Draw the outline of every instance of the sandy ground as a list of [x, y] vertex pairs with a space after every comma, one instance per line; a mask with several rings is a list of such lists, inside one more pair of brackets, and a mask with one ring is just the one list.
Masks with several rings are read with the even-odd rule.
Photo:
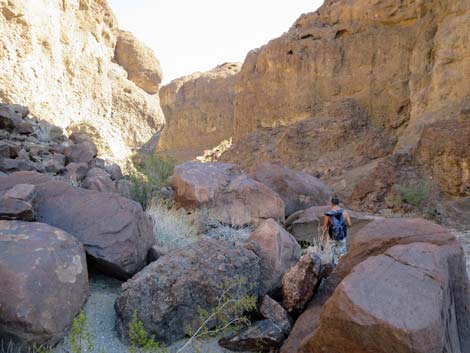
[[[127, 353], [128, 349], [118, 338], [114, 327], [116, 318], [116, 314], [114, 308], [114, 303], [120, 291], [121, 282], [117, 280], [98, 274], [90, 275], [90, 294], [84, 310], [87, 318], [88, 324], [93, 335], [94, 349], [91, 353]], [[231, 352], [218, 346], [217, 339], [203, 341], [196, 346], [186, 348], [184, 353], [226, 353]], [[66, 343], [62, 343], [57, 346], [53, 353], [67, 353], [71, 350], [69, 350]], [[169, 352], [174, 353], [186, 342], [184, 340], [169, 347]], [[63, 342], [68, 342], [66, 338]]]

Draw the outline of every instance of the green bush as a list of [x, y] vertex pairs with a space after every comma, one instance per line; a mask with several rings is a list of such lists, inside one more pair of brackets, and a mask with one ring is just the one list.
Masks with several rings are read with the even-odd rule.
[[418, 209], [423, 209], [425, 202], [429, 199], [430, 193], [430, 188], [427, 184], [423, 183], [419, 183], [419, 184], [408, 186], [399, 185], [395, 185], [395, 188], [398, 193], [398, 204], [401, 204], [405, 203], [415, 207]]
[[130, 342], [129, 353], [167, 353], [168, 351], [167, 347], [163, 344], [158, 342], [152, 337], [150, 337], [143, 327], [143, 323], [137, 317], [137, 313], [134, 311], [131, 323], [129, 323], [129, 340]]
[[155, 197], [160, 195], [162, 188], [168, 186], [168, 179], [172, 174], [177, 161], [170, 157], [166, 157], [155, 155], [149, 155], [143, 163], [135, 165], [129, 176], [131, 183], [131, 194], [133, 199], [141, 204], [145, 208], [147, 208], [150, 200]]
[[224, 284], [222, 293], [218, 298], [217, 305], [209, 311], [198, 306], [199, 319], [197, 321], [196, 329], [189, 325], [186, 328], [186, 333], [190, 338], [176, 353], [184, 352], [194, 341], [204, 338], [217, 336], [221, 334], [225, 335], [239, 330], [242, 326], [250, 324], [250, 320], [244, 313], [255, 311], [257, 306], [257, 295], [247, 295], [247, 290], [254, 285], [247, 283], [246, 278], [239, 278]]

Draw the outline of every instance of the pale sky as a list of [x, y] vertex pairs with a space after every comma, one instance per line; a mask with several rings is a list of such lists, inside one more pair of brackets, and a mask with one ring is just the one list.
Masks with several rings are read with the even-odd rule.
[[243, 62], [248, 51], [266, 44], [270, 40], [286, 32], [301, 14], [314, 11], [322, 4], [323, 0], [240, 0], [236, 1], [212, 0], [108, 0], [116, 15], [121, 29], [130, 30], [138, 38], [153, 49], [162, 66], [164, 74], [164, 83], [196, 71], [207, 71], [224, 62], [233, 61]]

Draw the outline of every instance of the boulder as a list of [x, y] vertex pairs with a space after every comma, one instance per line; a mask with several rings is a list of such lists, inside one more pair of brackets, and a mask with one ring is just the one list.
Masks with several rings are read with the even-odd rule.
[[123, 176], [121, 168], [118, 164], [114, 163], [105, 163], [104, 168], [107, 173], [108, 173], [112, 180], [116, 181], [120, 180]]
[[[325, 306], [320, 321], [320, 326], [311, 339], [303, 347], [304, 352], [335, 352], [339, 353], [362, 352], [390, 353], [394, 352], [415, 353], [468, 352], [470, 337], [469, 318], [460, 316], [469, 310], [469, 293], [455, 292], [453, 287], [464, 277], [463, 255], [460, 246], [450, 245], [439, 246], [428, 243], [412, 243], [394, 246], [381, 255], [370, 257], [358, 265], [354, 269], [339, 285]], [[460, 307], [461, 303], [467, 307]]]
[[0, 346], [4, 347], [12, 341], [16, 346], [26, 348], [33, 345], [54, 344], [62, 338], [72, 323], [75, 316], [84, 305], [88, 295], [88, 277], [85, 251], [79, 241], [69, 234], [61, 230], [42, 223], [34, 223], [18, 221], [0, 221]]
[[162, 79], [162, 72], [160, 64], [153, 51], [135, 38], [133, 34], [129, 32], [120, 30], [117, 34], [117, 39], [114, 57], [117, 63], [123, 67], [127, 72], [129, 80], [133, 82], [139, 87], [149, 94], [154, 94], [158, 93], [160, 84]]
[[[311, 243], [318, 243], [321, 237], [324, 213], [330, 208], [327, 206], [314, 206], [305, 210], [294, 213], [286, 220], [286, 226], [296, 240]], [[373, 216], [358, 212], [347, 210], [350, 216], [352, 224], [352, 228], [348, 228], [348, 239], [350, 239], [363, 227], [374, 220], [380, 217]]]
[[60, 173], [64, 170], [65, 160], [65, 159], [64, 155], [60, 154], [55, 154], [49, 158], [46, 158], [42, 163], [44, 168], [47, 173], [56, 174]]
[[232, 351], [253, 352], [271, 352], [275, 351], [279, 348], [286, 337], [286, 334], [275, 323], [270, 320], [263, 320], [255, 323], [239, 332], [239, 333], [232, 336], [220, 339], [218, 343], [222, 347]]
[[87, 164], [88, 163], [70, 163], [65, 167], [65, 171], [63, 176], [65, 180], [66, 180], [73, 183], [80, 183], [84, 180], [88, 173], [89, 168]]
[[343, 256], [336, 269], [339, 276], [343, 278], [358, 264], [369, 257], [384, 253], [391, 246], [416, 242], [420, 242], [431, 243], [437, 245], [442, 245], [449, 242], [456, 242], [455, 237], [446, 229], [430, 221], [417, 218], [391, 218], [387, 219], [377, 219], [363, 227], [355, 236], [350, 239], [347, 256]]
[[252, 175], [254, 179], [264, 184], [280, 195], [285, 205], [285, 211], [286, 217], [295, 212], [301, 210], [306, 209], [312, 206], [322, 206], [329, 205], [331, 199], [332, 193], [328, 186], [319, 179], [309, 174], [269, 163], [263, 163], [256, 167]]
[[102, 192], [116, 193], [117, 191], [115, 183], [111, 178], [107, 172], [102, 169], [96, 167], [89, 170], [86, 177], [82, 183], [82, 187], [86, 189], [99, 191]]
[[280, 197], [266, 186], [250, 178], [235, 165], [223, 163], [209, 163], [187, 162], [176, 166], [170, 182], [176, 192], [176, 201], [183, 206], [207, 208], [209, 216], [225, 224], [240, 226], [251, 224], [257, 225], [264, 220], [271, 218], [280, 222], [284, 222], [284, 204]]
[[274, 323], [287, 335], [288, 335], [292, 327], [293, 323], [292, 319], [286, 310], [276, 301], [267, 295], [263, 297], [259, 306], [259, 311], [261, 315], [265, 318], [270, 320]]
[[267, 219], [249, 236], [248, 241], [253, 241], [259, 246], [257, 251], [256, 251], [261, 260], [261, 277], [263, 292], [268, 293], [280, 288], [282, 285], [282, 278], [287, 271], [298, 262], [301, 254], [301, 250], [299, 245], [296, 240], [275, 221], [272, 219]]
[[296, 265], [291, 268], [284, 276], [282, 280], [282, 285], [283, 305], [289, 312], [296, 311], [302, 311], [306, 306], [319, 286], [321, 279], [321, 260], [316, 254], [308, 253], [302, 256]]
[[0, 219], [7, 220], [13, 220], [34, 221], [35, 215], [33, 204], [36, 194], [35, 186], [28, 184], [17, 184], [2, 194], [0, 198]]
[[198, 307], [208, 310], [216, 306], [225, 284], [232, 285], [241, 280], [247, 281], [234, 288], [240, 296], [259, 294], [257, 284], [260, 277], [260, 261], [253, 251], [242, 244], [210, 239], [204, 239], [160, 258], [146, 267], [131, 279], [123, 284], [120, 296], [116, 300], [115, 307], [118, 317], [117, 327], [121, 337], [126, 336], [128, 325], [131, 321], [134, 311], [143, 323], [144, 329], [158, 340], [169, 342], [174, 341], [185, 336], [185, 328], [188, 324], [194, 329], [198, 328], [198, 322], [199, 318]]
[[36, 201], [36, 211], [38, 220], [66, 231], [74, 236], [84, 244], [90, 260], [97, 264], [99, 270], [112, 276], [122, 279], [127, 279], [145, 266], [148, 251], [154, 243], [152, 227], [152, 221], [143, 211], [139, 204], [116, 194], [97, 192], [74, 187], [67, 183], [49, 178], [36, 172], [17, 172], [3, 178], [0, 186], [0, 190], [9, 188], [17, 184], [27, 183], [36, 185], [37, 196]]
[[19, 126], [21, 122], [21, 118], [16, 113], [9, 105], [4, 104], [0, 104], [0, 129], [11, 131], [16, 127]]
[[78, 163], [90, 163], [97, 155], [98, 151], [96, 146], [89, 137], [84, 134], [74, 134], [69, 137], [78, 142], [69, 146], [64, 149], [64, 154], [69, 164], [73, 162]]
[[[366, 269], [367, 276], [357, 275], [377, 282], [378, 289], [382, 288], [380, 298], [394, 305], [396, 296], [403, 297], [408, 296], [408, 285], [410, 285], [410, 298], [399, 304], [405, 306], [409, 312], [414, 312], [416, 303], [410, 300], [417, 293], [426, 298], [428, 294], [422, 291], [427, 285], [423, 278], [427, 277], [431, 280], [428, 284], [442, 279], [442, 268], [438, 269], [442, 253], [448, 264], [448, 272], [446, 276], [451, 279], [453, 297], [452, 302], [445, 310], [454, 313], [458, 326], [461, 349], [456, 351], [466, 352], [470, 346], [470, 304], [468, 279], [465, 269], [465, 262], [460, 244], [446, 229], [434, 223], [421, 219], [378, 219], [363, 227], [351, 240], [348, 253], [341, 259], [335, 270], [320, 288], [308, 308], [297, 320], [289, 338], [281, 349], [281, 353], [306, 352], [317, 351], [318, 347], [312, 348], [313, 341], [317, 339], [316, 335], [324, 316], [323, 307], [341, 283], [352, 271], [356, 272], [360, 269]], [[391, 258], [396, 257], [395, 252], [387, 253], [391, 247], [404, 246], [398, 248], [403, 255], [408, 252], [407, 245], [417, 243], [431, 248], [414, 249], [410, 254], [418, 261], [423, 261], [435, 269], [421, 273], [423, 269], [413, 259], [399, 260], [404, 267], [392, 261], [394, 270], [389, 273], [385, 270], [380, 270], [384, 264], [384, 257]], [[365, 331], [373, 342], [376, 337], [369, 332], [377, 332], [364, 324], [364, 331], [356, 330], [357, 337], [364, 337]], [[386, 284], [382, 278], [395, 277], [389, 282], [404, 292], [398, 293], [385, 289]], [[379, 300], [374, 290], [364, 294], [363, 301], [371, 300], [371, 306]], [[427, 308], [430, 312], [438, 308], [442, 308], [443, 302], [437, 299], [434, 292], [429, 296], [434, 298], [436, 304]], [[350, 347], [343, 339], [340, 343], [352, 351], [357, 339], [351, 339]], [[375, 285], [356, 282], [353, 286], [359, 291], [361, 286], [368, 288]], [[360, 352], [390, 352], [385, 350], [369, 350], [363, 347]], [[384, 313], [388, 310], [387, 305], [375, 307]], [[371, 262], [365, 267], [358, 266], [369, 258]], [[377, 326], [378, 331], [387, 328], [386, 324]], [[349, 350], [339, 350], [330, 347], [328, 351], [340, 352]], [[394, 346], [381, 344], [382, 349], [389, 349]], [[351, 308], [348, 301], [344, 307], [347, 312]], [[415, 266], [418, 273], [407, 272]], [[448, 291], [445, 284], [441, 283], [443, 292]], [[447, 302], [446, 296], [441, 293], [441, 299]], [[415, 277], [416, 283], [409, 277], [407, 273]], [[413, 328], [413, 322], [403, 322]], [[402, 273], [396, 274], [396, 268], [401, 269]], [[374, 322], [364, 316], [365, 322]], [[432, 291], [435, 283], [427, 287]], [[402, 276], [404, 283], [397, 283]], [[407, 347], [403, 352], [413, 351]], [[371, 275], [371, 266], [376, 273]], [[391, 320], [395, 320], [396, 316], [390, 315]], [[416, 316], [416, 323], [422, 319]], [[408, 320], [411, 316], [405, 315], [404, 318]], [[423, 334], [430, 331], [424, 328]], [[437, 245], [438, 251], [432, 247]], [[388, 326], [393, 331], [394, 330], [393, 326]]]
[[20, 134], [27, 135], [29, 135], [33, 133], [34, 131], [34, 127], [32, 123], [28, 121], [23, 121], [16, 127], [15, 131]]
[[21, 158], [12, 159], [10, 158], [4, 158], [0, 159], [0, 171], [1, 171], [9, 173], [17, 171], [32, 171], [40, 169], [38, 165], [37, 165], [29, 159]]
[[126, 198], [132, 199], [132, 183], [130, 180], [124, 179], [122, 179], [118, 181], [116, 186], [118, 193], [122, 196]]

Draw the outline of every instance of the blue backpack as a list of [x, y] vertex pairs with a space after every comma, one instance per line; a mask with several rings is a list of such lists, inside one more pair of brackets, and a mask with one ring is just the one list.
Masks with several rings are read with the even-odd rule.
[[328, 231], [331, 239], [338, 241], [345, 239], [347, 235], [347, 229], [345, 220], [342, 209], [337, 210], [331, 210], [326, 212], [324, 215], [329, 216], [330, 220], [329, 227]]

